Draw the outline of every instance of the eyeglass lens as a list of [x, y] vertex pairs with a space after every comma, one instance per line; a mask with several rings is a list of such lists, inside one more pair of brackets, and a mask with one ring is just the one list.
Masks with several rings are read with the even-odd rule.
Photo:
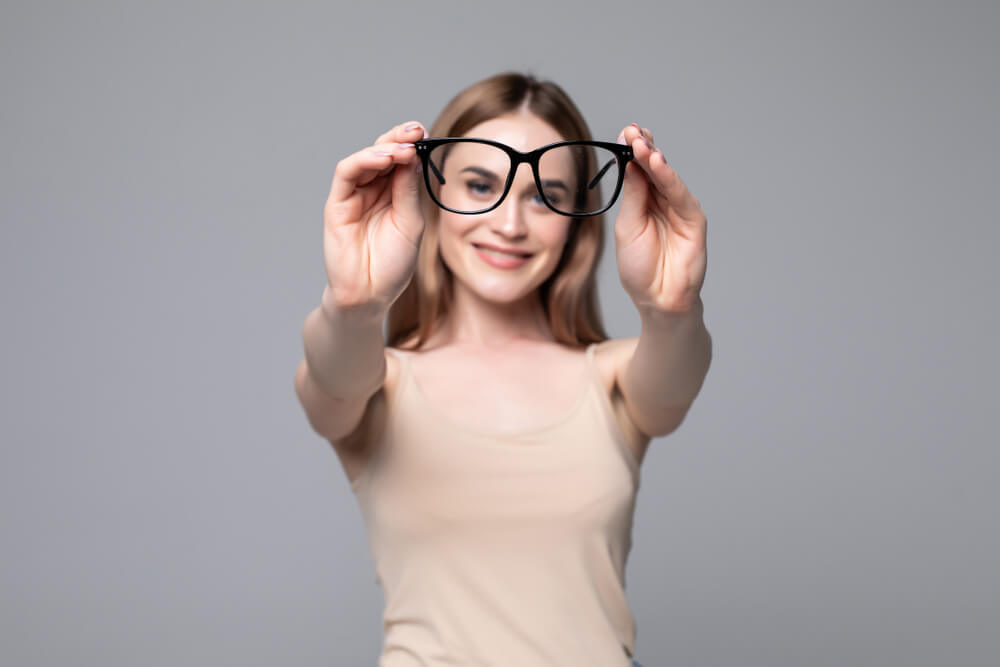
[[[463, 141], [438, 145], [429, 154], [429, 177], [435, 197], [445, 207], [464, 213], [473, 213], [490, 209], [501, 198], [511, 166], [511, 158], [503, 149], [484, 143]], [[554, 208], [564, 215], [585, 215], [597, 212], [607, 207], [618, 183], [619, 165], [615, 153], [604, 148], [588, 145], [567, 145], [547, 149], [539, 159], [540, 195]], [[543, 202], [538, 199], [537, 206], [548, 211]]]

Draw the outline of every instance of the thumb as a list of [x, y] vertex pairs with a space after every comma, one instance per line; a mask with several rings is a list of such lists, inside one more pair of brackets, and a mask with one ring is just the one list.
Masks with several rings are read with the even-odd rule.
[[626, 165], [622, 193], [622, 203], [613, 229], [617, 239], [625, 241], [634, 239], [641, 231], [645, 223], [649, 197], [649, 186], [645, 173], [633, 160]]
[[422, 230], [422, 213], [419, 193], [423, 183], [423, 175], [417, 170], [421, 163], [419, 156], [415, 156], [410, 164], [398, 164], [393, 171], [391, 188], [393, 215], [397, 223], [413, 234], [411, 238], [417, 238]]

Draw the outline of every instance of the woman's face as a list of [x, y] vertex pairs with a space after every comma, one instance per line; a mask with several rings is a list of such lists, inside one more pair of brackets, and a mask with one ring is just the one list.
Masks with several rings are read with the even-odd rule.
[[[485, 300], [510, 304], [531, 295], [554, 271], [561, 257], [572, 219], [554, 212], [545, 206], [538, 194], [529, 164], [521, 163], [518, 168], [508, 194], [497, 208], [482, 214], [464, 215], [438, 208], [440, 252], [444, 262], [462, 285]], [[518, 112], [486, 121], [470, 129], [464, 136], [494, 140], [524, 152], [564, 139], [554, 128], [536, 116], [526, 112]], [[502, 187], [503, 172], [499, 174], [500, 185], [489, 182], [469, 169], [453, 180], [449, 177], [449, 187], [459, 187], [470, 200], [488, 193], [491, 188]], [[493, 255], [477, 247], [483, 244], [530, 254], [527, 260], [519, 263], [512, 261], [509, 255]], [[486, 171], [505, 172], [502, 162], [497, 165], [479, 165]], [[572, 177], [571, 165], [567, 165], [567, 179]]]

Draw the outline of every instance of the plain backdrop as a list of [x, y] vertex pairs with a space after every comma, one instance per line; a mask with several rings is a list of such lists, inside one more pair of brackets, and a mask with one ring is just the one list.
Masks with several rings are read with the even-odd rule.
[[[322, 210], [336, 163], [397, 123], [417, 119], [429, 126], [453, 93], [486, 76], [512, 68], [555, 80], [576, 99], [597, 138], [612, 140], [630, 121], [645, 126], [704, 207], [709, 223], [705, 319], [714, 340], [714, 359], [703, 390], [679, 431], [654, 441], [643, 466], [626, 589], [637, 620], [637, 656], [645, 667], [995, 666], [1000, 655], [997, 420], [998, 98], [998, 7], [992, 2], [700, 2], [494, 3], [5, 2], [0, 19], [0, 249], [2, 448], [0, 472], [0, 663], [12, 666], [372, 666], [380, 648], [382, 605], [360, 513], [334, 451], [310, 429], [294, 393], [293, 374], [303, 354], [300, 328], [323, 291]], [[614, 338], [639, 335], [639, 318], [617, 278], [610, 219], [599, 284], [606, 325]]]

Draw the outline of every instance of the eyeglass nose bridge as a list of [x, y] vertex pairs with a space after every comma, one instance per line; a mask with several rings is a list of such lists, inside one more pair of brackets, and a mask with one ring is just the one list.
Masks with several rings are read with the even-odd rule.
[[496, 207], [500, 206], [506, 198], [512, 188], [515, 179], [520, 165], [526, 163], [529, 165], [533, 180], [537, 191], [544, 200], [544, 194], [542, 194], [541, 178], [539, 171], [539, 165], [540, 151], [544, 151], [545, 147], [526, 153], [522, 153], [510, 147], [506, 147], [511, 160], [511, 164], [508, 173], [504, 191], [496, 204]]

